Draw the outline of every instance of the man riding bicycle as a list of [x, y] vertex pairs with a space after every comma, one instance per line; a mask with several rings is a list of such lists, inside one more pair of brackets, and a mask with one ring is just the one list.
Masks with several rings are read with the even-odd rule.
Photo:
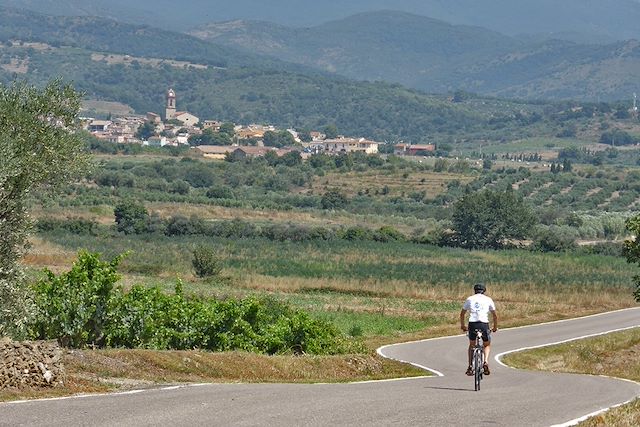
[[[491, 337], [489, 323], [489, 313], [492, 313], [493, 323], [493, 327], [491, 331], [496, 332], [498, 328], [498, 320], [495, 305], [492, 299], [484, 294], [486, 290], [486, 286], [482, 283], [478, 283], [473, 286], [475, 294], [467, 298], [460, 313], [461, 330], [468, 332], [469, 341], [468, 354], [468, 368], [465, 375], [473, 376], [472, 357], [476, 339], [476, 329], [481, 331], [484, 347], [484, 363], [483, 365], [484, 375], [490, 375], [488, 363], [490, 351]], [[469, 312], [469, 324], [465, 324], [466, 312]]]

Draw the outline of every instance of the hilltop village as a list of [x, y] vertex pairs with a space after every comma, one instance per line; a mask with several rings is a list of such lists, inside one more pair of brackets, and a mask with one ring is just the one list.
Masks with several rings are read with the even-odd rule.
[[[245, 157], [260, 157], [273, 150], [280, 156], [294, 150], [299, 151], [303, 157], [318, 153], [333, 155], [343, 153], [362, 152], [366, 154], [376, 154], [383, 143], [360, 137], [348, 137], [339, 134], [335, 126], [326, 126], [323, 130], [315, 131], [288, 129], [279, 129], [272, 125], [264, 124], [254, 124], [242, 125], [210, 119], [204, 120], [186, 111], [178, 111], [176, 92], [170, 88], [166, 94], [166, 103], [164, 117], [154, 112], [149, 112], [144, 116], [124, 116], [105, 120], [90, 118], [83, 118], [83, 127], [97, 139], [120, 144], [138, 144], [158, 147], [171, 146], [190, 146], [201, 151], [206, 158], [222, 159], [229, 155]], [[435, 151], [435, 144], [415, 145], [401, 143], [394, 146], [394, 153], [400, 155], [420, 155]]]

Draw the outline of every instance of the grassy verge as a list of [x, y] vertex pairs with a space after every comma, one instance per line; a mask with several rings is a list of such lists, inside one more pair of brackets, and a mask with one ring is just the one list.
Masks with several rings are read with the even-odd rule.
[[[640, 382], [640, 327], [631, 330], [564, 344], [509, 355], [503, 360], [510, 365], [522, 369], [533, 369], [557, 372], [565, 372], [612, 376]], [[640, 425], [640, 398], [633, 402], [611, 410], [605, 413], [592, 418], [579, 425], [583, 427], [606, 426], [635, 426]]]
[[53, 389], [0, 390], [0, 401], [54, 397], [84, 393], [91, 393], [145, 388], [165, 384], [188, 383], [228, 383], [232, 382], [253, 383], [266, 383], [270, 382], [285, 383], [348, 382], [429, 375], [424, 371], [407, 365], [381, 358], [375, 355], [311, 356], [300, 357], [292, 356], [267, 356], [241, 352], [215, 353], [196, 351], [109, 350], [74, 350], [67, 353], [65, 358], [68, 380], [64, 388]]

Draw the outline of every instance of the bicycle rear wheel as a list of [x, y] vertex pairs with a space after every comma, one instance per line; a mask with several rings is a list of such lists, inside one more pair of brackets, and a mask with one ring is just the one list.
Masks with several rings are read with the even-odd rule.
[[480, 391], [480, 384], [482, 377], [483, 372], [482, 359], [482, 353], [479, 349], [475, 349], [474, 352], [473, 357], [474, 379], [475, 391]]

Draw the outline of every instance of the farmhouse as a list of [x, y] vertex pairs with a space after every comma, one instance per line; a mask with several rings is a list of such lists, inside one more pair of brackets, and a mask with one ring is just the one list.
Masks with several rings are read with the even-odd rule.
[[369, 154], [373, 154], [378, 153], [378, 148], [380, 143], [362, 138], [357, 139], [353, 138], [340, 137], [336, 139], [326, 139], [320, 142], [320, 144], [323, 148], [325, 152], [335, 154], [340, 153], [363, 152]]
[[206, 145], [202, 145], [195, 148], [203, 153], [204, 157], [212, 159], [220, 160], [224, 160], [227, 154], [231, 153], [239, 147], [237, 146], [221, 146]]
[[424, 144], [420, 145], [418, 144], [414, 145], [410, 144], [398, 144], [394, 146], [394, 154], [398, 155], [413, 156], [425, 155], [426, 153], [430, 153], [435, 151], [435, 144]]

